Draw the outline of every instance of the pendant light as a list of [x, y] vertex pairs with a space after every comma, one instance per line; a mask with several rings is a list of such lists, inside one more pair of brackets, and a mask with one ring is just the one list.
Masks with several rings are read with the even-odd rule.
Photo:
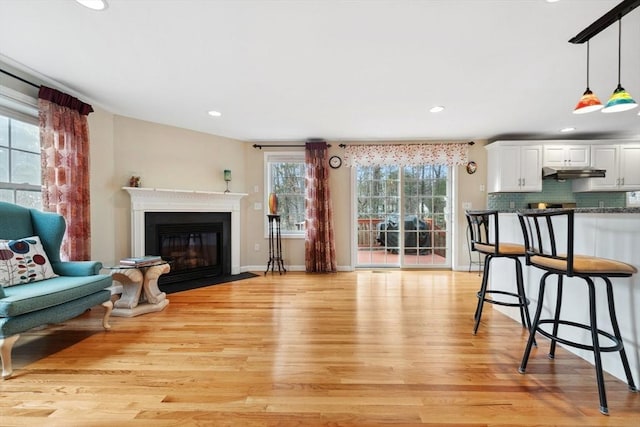
[[590, 90], [589, 85], [589, 41], [587, 41], [587, 74], [586, 89], [584, 93], [577, 104], [573, 112], [575, 114], [582, 114], [591, 112], [599, 110], [603, 108], [603, 106], [601, 102], [595, 94]]
[[601, 111], [604, 113], [609, 113], [629, 110], [637, 107], [638, 105], [627, 91], [620, 85], [621, 65], [621, 19], [618, 20], [619, 26], [619, 40], [618, 63], [618, 85], [617, 87], [603, 109]]

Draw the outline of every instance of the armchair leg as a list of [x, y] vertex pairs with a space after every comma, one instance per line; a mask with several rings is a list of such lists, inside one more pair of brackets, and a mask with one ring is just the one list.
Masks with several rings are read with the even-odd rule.
[[109, 320], [111, 313], [113, 309], [113, 303], [110, 299], [101, 304], [105, 309], [105, 313], [103, 319], [102, 325], [105, 330], [109, 330], [111, 329], [111, 325], [109, 324]]
[[18, 334], [1, 339], [0, 340], [0, 355], [2, 362], [2, 380], [7, 379], [11, 376], [13, 372], [12, 367], [12, 361], [11, 354], [13, 345], [21, 335]]

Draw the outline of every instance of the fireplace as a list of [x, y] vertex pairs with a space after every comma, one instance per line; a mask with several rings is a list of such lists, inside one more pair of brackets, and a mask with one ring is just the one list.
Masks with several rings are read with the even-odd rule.
[[[216, 255], [216, 260], [221, 257], [220, 274], [227, 274], [229, 268], [232, 275], [240, 274], [240, 201], [247, 193], [232, 193], [131, 187], [123, 187], [131, 199], [131, 245], [130, 256], [154, 255], [155, 247], [147, 246], [146, 233], [146, 218], [148, 213], [162, 213], [177, 218], [183, 214], [198, 214], [194, 217], [173, 221], [169, 220], [167, 226], [179, 228], [182, 224], [192, 225], [196, 224], [224, 222], [222, 234], [214, 238], [210, 235], [204, 237], [203, 241], [211, 242], [215, 240], [216, 252], [223, 252]], [[201, 214], [221, 214], [226, 216], [227, 220], [213, 219], [200, 220]], [[213, 230], [197, 230], [193, 233], [219, 233], [214, 226]], [[178, 229], [180, 233], [185, 231]]]
[[145, 247], [148, 254], [158, 255], [171, 262], [171, 271], [159, 278], [159, 284], [165, 284], [206, 277], [212, 277], [231, 274], [231, 214], [220, 212], [145, 212]]

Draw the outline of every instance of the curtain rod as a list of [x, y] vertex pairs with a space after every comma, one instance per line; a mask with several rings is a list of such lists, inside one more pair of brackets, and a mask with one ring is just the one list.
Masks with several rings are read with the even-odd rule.
[[2, 69], [0, 69], [0, 72], [16, 79], [32, 86], [38, 89], [42, 86], [34, 83], [16, 75], [12, 73]]
[[[431, 143], [414, 143], [412, 144], [403, 144], [406, 145], [427, 145]], [[347, 146], [348, 145], [343, 143], [338, 145], [341, 148], [346, 148]], [[475, 144], [475, 142], [474, 141], [470, 141], [466, 143], [471, 146]], [[358, 144], [349, 144], [352, 145], [370, 145], [366, 143], [360, 143]], [[379, 145], [385, 145], [383, 144], [376, 144]]]
[[[306, 146], [302, 144], [293, 145], [281, 144], [280, 144], [260, 145], [262, 144], [253, 144], [253, 148], [255, 148], [262, 149], [263, 147], [268, 148], [293, 148], [300, 147], [304, 148]], [[327, 147], [331, 147], [331, 144], [327, 144]]]
[[[299, 144], [295, 145], [279, 144], [273, 144], [265, 145], [257, 144], [253, 144], [253, 148], [261, 149], [263, 148], [296, 148], [300, 147], [301, 148], [305, 147], [305, 145]], [[337, 145], [341, 148], [346, 148], [347, 145], [345, 143]], [[466, 143], [469, 145], [474, 145], [475, 143], [474, 141], [470, 141]], [[404, 144], [407, 145], [423, 145], [423, 143], [417, 143], [415, 144]], [[365, 143], [360, 144], [351, 144], [354, 145], [369, 145]], [[331, 147], [331, 144], [327, 144], [327, 147]]]

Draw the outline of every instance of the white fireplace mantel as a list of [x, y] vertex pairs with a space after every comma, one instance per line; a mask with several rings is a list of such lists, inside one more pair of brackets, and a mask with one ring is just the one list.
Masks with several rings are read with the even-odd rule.
[[129, 187], [122, 188], [129, 193], [131, 200], [131, 250], [132, 256], [145, 256], [145, 212], [231, 212], [231, 274], [240, 274], [240, 199], [248, 194], [244, 193], [234, 193], [199, 191]]

